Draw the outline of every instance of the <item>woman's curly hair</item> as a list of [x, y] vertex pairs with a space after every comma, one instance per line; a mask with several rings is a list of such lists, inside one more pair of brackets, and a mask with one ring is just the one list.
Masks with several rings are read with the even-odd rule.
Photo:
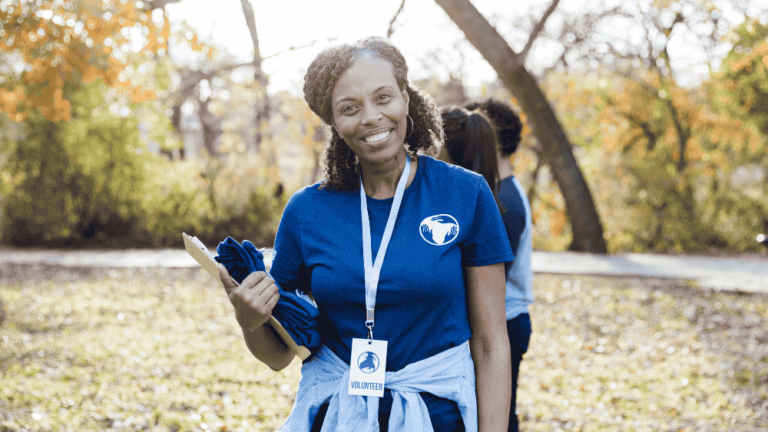
[[[359, 58], [367, 56], [380, 58], [392, 64], [395, 78], [401, 90], [406, 90], [409, 97], [409, 114], [412, 118], [413, 128], [407, 135], [405, 142], [407, 152], [414, 157], [420, 149], [425, 153], [443, 141], [443, 129], [440, 115], [431, 96], [409, 82], [407, 76], [408, 69], [405, 59], [401, 53], [389, 40], [379, 37], [370, 37], [351, 44], [342, 44], [328, 48], [319, 53], [310, 65], [305, 76], [304, 91], [305, 99], [311, 110], [321, 118], [328, 126], [332, 125], [333, 116], [331, 106], [332, 92], [340, 76]], [[355, 154], [338, 134], [335, 129], [331, 127], [323, 158], [326, 180], [325, 186], [330, 190], [353, 190], [359, 187], [360, 175], [357, 158]]]
[[483, 112], [491, 121], [497, 131], [499, 145], [502, 154], [507, 155], [515, 153], [521, 140], [521, 134], [523, 127], [522, 121], [514, 109], [507, 104], [493, 98], [490, 98], [482, 102], [473, 102], [464, 107], [471, 111], [479, 110]]

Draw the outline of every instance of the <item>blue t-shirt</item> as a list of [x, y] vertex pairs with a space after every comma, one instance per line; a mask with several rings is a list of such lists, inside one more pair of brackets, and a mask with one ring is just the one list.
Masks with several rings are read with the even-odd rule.
[[[390, 243], [381, 270], [376, 299], [374, 338], [388, 341], [387, 371], [397, 371], [410, 364], [466, 342], [471, 336], [467, 306], [463, 267], [489, 265], [514, 260], [499, 211], [490, 189], [482, 176], [460, 167], [450, 165], [427, 156], [421, 156], [413, 182], [405, 191]], [[276, 237], [271, 275], [285, 290], [299, 289], [311, 291], [320, 311], [320, 333], [324, 344], [344, 361], [350, 362], [352, 338], [366, 338], [365, 283], [362, 247], [362, 228], [359, 191], [331, 191], [319, 188], [320, 182], [296, 192], [286, 205]], [[377, 253], [393, 199], [379, 200], [367, 197], [373, 258]], [[431, 415], [440, 410], [441, 399], [425, 400]], [[381, 409], [388, 413], [387, 400], [381, 400]]]

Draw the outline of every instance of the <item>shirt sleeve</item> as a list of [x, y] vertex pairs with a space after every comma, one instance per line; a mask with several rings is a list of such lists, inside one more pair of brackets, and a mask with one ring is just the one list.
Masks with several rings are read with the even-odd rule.
[[478, 176], [476, 182], [477, 194], [474, 215], [470, 231], [462, 246], [462, 266], [483, 266], [513, 261], [514, 258], [499, 209], [490, 188], [485, 180]]
[[302, 238], [302, 227], [300, 215], [300, 200], [297, 193], [292, 196], [285, 208], [278, 227], [274, 247], [272, 266], [270, 270], [270, 275], [280, 286], [284, 290], [292, 292], [298, 289], [304, 292], [311, 292], [311, 282], [308, 269], [304, 260]]

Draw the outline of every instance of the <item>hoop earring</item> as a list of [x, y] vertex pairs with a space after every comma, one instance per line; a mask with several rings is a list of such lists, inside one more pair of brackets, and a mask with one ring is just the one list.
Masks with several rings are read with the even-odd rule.
[[415, 125], [410, 115], [407, 115], [407, 120], [410, 120], [411, 124], [411, 132], [407, 134], [405, 138], [407, 139], [408, 138], [412, 135], [415, 129]]

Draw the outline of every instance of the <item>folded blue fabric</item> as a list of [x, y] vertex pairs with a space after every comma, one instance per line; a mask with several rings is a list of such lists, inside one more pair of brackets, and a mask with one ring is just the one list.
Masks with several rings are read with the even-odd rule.
[[[272, 313], [293, 339], [297, 345], [306, 347], [313, 355], [321, 345], [317, 319], [319, 314], [318, 309], [312, 304], [295, 293], [285, 291], [276, 283], [278, 287], [280, 298]], [[240, 284], [251, 273], [257, 271], [266, 271], [263, 255], [252, 242], [245, 240], [242, 245], [232, 238], [228, 237], [217, 246], [216, 261], [224, 265], [233, 279]]]

